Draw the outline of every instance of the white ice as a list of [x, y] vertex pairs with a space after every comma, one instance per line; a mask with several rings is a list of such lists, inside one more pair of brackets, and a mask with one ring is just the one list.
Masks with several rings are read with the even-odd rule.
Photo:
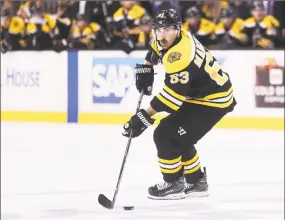
[[[121, 126], [63, 124], [19, 123], [1, 122], [1, 220], [107, 220], [111, 219], [128, 220], [187, 220], [278, 220], [284, 219], [284, 131], [262, 131], [214, 129], [198, 143], [197, 147], [202, 165], [207, 167], [210, 190], [210, 196], [206, 198], [192, 198], [176, 201], [155, 201], [147, 199], [147, 187], [161, 181], [161, 176], [157, 162], [155, 145], [152, 140], [153, 129], [149, 129], [140, 137], [133, 140], [127, 162], [116, 205], [113, 210], [108, 210], [100, 206], [97, 201], [98, 194], [102, 193], [111, 198], [115, 187], [127, 140], [121, 134]], [[122, 207], [126, 205], [135, 207], [134, 211], [124, 211]]]

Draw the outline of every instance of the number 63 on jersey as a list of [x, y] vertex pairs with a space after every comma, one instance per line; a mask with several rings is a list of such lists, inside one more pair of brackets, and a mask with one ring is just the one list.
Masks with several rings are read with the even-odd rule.
[[[206, 71], [212, 80], [214, 80], [218, 85], [223, 86], [228, 80], [228, 76], [222, 70], [222, 68], [217, 61], [212, 61], [215, 60], [214, 59], [210, 52], [206, 52], [206, 62], [204, 66], [205, 71]], [[190, 78], [189, 73], [188, 71], [181, 71], [183, 72], [172, 74], [170, 76], [170, 83], [173, 84], [181, 83], [182, 84], [186, 84], [188, 83]], [[213, 64], [211, 66], [210, 62], [211, 63], [213, 62]], [[221, 75], [218, 73], [221, 72]]]

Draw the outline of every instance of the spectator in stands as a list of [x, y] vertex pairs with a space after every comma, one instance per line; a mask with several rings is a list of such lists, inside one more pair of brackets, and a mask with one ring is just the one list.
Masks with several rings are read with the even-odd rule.
[[8, 9], [3, 8], [1, 12], [1, 25], [0, 32], [1, 52], [6, 52], [9, 50], [18, 50], [24, 47], [24, 40], [23, 42], [24, 31], [25, 25], [24, 20], [17, 16], [12, 16], [11, 11]]
[[255, 48], [263, 48], [270, 49], [274, 48], [280, 43], [279, 34], [279, 29], [280, 25], [278, 20], [273, 16], [272, 15], [268, 15], [265, 13], [264, 6], [262, 1], [254, 1], [252, 5], [252, 11], [251, 9], [252, 16], [245, 21], [245, 31], [248, 36], [249, 42], [249, 44]]
[[186, 13], [186, 22], [182, 24], [184, 25], [181, 27], [187, 31], [188, 31], [193, 35], [204, 45], [208, 46], [212, 44], [213, 44], [213, 36], [215, 29], [215, 24], [211, 21], [205, 18], [201, 18], [201, 13], [198, 8], [195, 6], [190, 8], [189, 8], [187, 12]]
[[56, 21], [50, 14], [46, 13], [44, 13], [42, 7], [36, 4], [33, 4], [30, 8], [30, 17], [27, 23], [26, 28], [26, 35], [27, 33], [26, 41], [28, 49], [45, 50], [49, 50], [53, 49], [53, 41], [55, 38], [57, 32]]
[[[253, 8], [249, 7], [249, 1], [237, 0], [218, 1], [214, 0], [194, 1], [173, 0], [163, 1], [154, 0], [142, 2], [132, 1], [88, 1], [66, 0], [57, 0], [57, 13], [52, 15], [43, 12], [43, 6], [53, 14], [56, 10], [56, 5], [52, 1], [36, 0], [23, 1], [1, 0], [0, 7], [6, 9], [1, 11], [1, 26], [0, 31], [1, 51], [14, 50], [52, 50], [61, 51], [70, 47], [77, 49], [111, 48], [123, 50], [127, 53], [137, 48], [146, 48], [152, 38], [151, 27], [151, 19], [157, 10], [163, 8], [176, 8], [184, 18], [183, 28], [189, 31], [203, 43], [209, 47], [217, 43], [217, 48], [239, 48], [245, 44], [252, 47], [269, 49], [283, 46], [285, 35], [284, 13], [285, 7], [285, 2], [275, 0], [265, 1], [254, 1]], [[83, 21], [77, 21], [77, 13], [84, 15]], [[234, 13], [227, 9], [230, 4]], [[241, 19], [245, 19], [244, 30]]]
[[116, 40], [117, 42], [114, 47], [117, 48], [121, 49], [128, 53], [129, 52], [134, 49], [135, 49], [136, 45], [138, 42], [140, 32], [140, 28], [138, 26], [140, 22], [140, 20], [146, 13], [145, 9], [140, 6], [136, 1], [121, 1], [121, 7], [114, 13], [113, 17], [114, 25], [116, 29], [114, 33], [117, 38]]
[[221, 19], [220, 23], [216, 25], [215, 32], [217, 48], [222, 49], [231, 49], [245, 45], [247, 41], [247, 37], [245, 33], [243, 33], [244, 27], [244, 21], [241, 19], [236, 17], [234, 12], [232, 8], [229, 6], [222, 10], [220, 18], [222, 18]]
[[89, 49], [100, 48], [104, 48], [105, 43], [104, 41], [104, 37], [102, 34], [100, 25], [98, 23], [94, 22], [89, 23], [83, 14], [78, 14], [77, 17], [76, 22], [72, 28], [71, 30], [71, 34], [69, 47], [71, 48], [78, 49]]

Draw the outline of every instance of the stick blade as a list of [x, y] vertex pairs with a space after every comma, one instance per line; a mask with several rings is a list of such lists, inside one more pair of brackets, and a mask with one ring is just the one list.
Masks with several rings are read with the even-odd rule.
[[112, 203], [105, 195], [101, 194], [98, 196], [98, 200], [99, 204], [108, 209], [113, 209], [113, 205]]

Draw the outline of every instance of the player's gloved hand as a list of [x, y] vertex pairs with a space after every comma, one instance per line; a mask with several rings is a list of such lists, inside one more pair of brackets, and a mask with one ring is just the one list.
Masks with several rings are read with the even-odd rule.
[[143, 109], [141, 109], [134, 115], [131, 118], [123, 127], [125, 131], [123, 132], [123, 136], [130, 137], [131, 131], [133, 131], [132, 137], [137, 137], [142, 134], [145, 129], [154, 123], [155, 120], [150, 117], [147, 112]]
[[152, 66], [151, 65], [141, 64], [136, 64], [135, 70], [136, 76], [136, 87], [139, 92], [140, 92], [143, 90], [145, 95], [150, 95], [152, 94], [152, 90], [154, 79], [154, 70]]

